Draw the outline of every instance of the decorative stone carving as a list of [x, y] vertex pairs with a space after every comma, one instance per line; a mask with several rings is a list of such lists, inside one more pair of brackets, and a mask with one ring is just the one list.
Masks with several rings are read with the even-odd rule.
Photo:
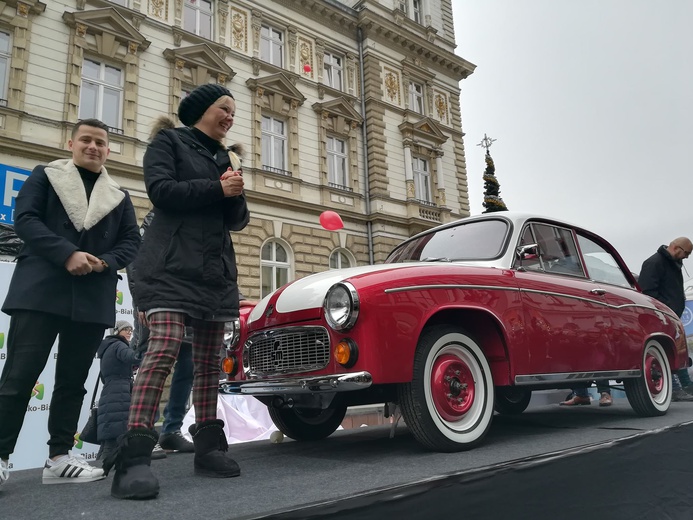
[[128, 50], [129, 54], [133, 54], [133, 55], [137, 54], [137, 51], [139, 47], [139, 44], [136, 42], [131, 41], [129, 42], [128, 43]]
[[178, 70], [183, 70], [183, 69], [185, 65], [185, 61], [181, 59], [176, 59], [175, 62], [175, 68]]
[[239, 50], [247, 53], [248, 48], [247, 39], [247, 31], [248, 27], [247, 14], [234, 8], [232, 10], [231, 24], [232, 38], [232, 47]]
[[161, 20], [168, 20], [168, 0], [149, 0], [149, 14], [152, 16]]
[[20, 2], [17, 5], [17, 12], [18, 16], [25, 18], [28, 18], [30, 9], [30, 6], [24, 3]]
[[447, 102], [443, 95], [437, 93], [435, 96], [435, 103], [434, 101], [436, 111], [438, 118], [441, 122], [448, 123], [448, 109]]
[[394, 103], [400, 105], [400, 88], [398, 76], [395, 72], [390, 71], [385, 74], [384, 82], [385, 90], [389, 100]]
[[86, 37], [87, 27], [86, 25], [81, 23], [77, 23], [76, 26], [76, 33], [78, 37]]
[[227, 76], [224, 74], [218, 74], [217, 79], [217, 83], [221, 85], [224, 85], [227, 81]]

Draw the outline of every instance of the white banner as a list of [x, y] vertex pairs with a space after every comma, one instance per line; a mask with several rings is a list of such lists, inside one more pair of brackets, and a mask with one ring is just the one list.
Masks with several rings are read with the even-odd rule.
[[[46, 366], [35, 384], [15, 450], [9, 461], [10, 470], [18, 470], [42, 467], [47, 457], [48, 451], [46, 444], [49, 438], [47, 428], [49, 407], [54, 387], [54, 379], [57, 355], [57, 340]], [[116, 297], [116, 320], [125, 320], [133, 324], [132, 303], [125, 273], [118, 282]], [[99, 360], [95, 359], [85, 386], [87, 393], [84, 400], [78, 426], [79, 431], [84, 426], [88, 417], [91, 398], [99, 372]], [[7, 334], [9, 327], [9, 316], [0, 312], [0, 373], [4, 367], [7, 356]], [[7, 293], [15, 264], [10, 262], [0, 261], [0, 302], [3, 302]], [[99, 446], [81, 442], [76, 431], [73, 452], [81, 454], [89, 460], [95, 459]], [[106, 335], [110, 333], [110, 329], [105, 331]]]

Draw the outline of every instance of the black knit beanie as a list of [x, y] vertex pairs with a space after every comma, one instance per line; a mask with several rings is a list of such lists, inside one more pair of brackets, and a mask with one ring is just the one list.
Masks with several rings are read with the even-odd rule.
[[196, 88], [182, 100], [179, 106], [178, 113], [179, 120], [186, 126], [192, 126], [197, 123], [208, 108], [218, 100], [221, 96], [228, 96], [233, 97], [230, 91], [222, 85], [214, 84], [205, 84]]

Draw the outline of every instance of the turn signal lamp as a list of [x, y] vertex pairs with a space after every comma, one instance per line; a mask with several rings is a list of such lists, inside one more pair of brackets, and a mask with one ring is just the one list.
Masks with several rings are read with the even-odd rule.
[[235, 376], [237, 372], [238, 366], [237, 361], [234, 355], [230, 354], [222, 360], [222, 368], [223, 372], [230, 376]]
[[356, 343], [352, 340], [348, 338], [344, 338], [335, 346], [334, 353], [334, 358], [338, 363], [346, 368], [351, 368], [356, 364], [358, 357], [358, 349]]

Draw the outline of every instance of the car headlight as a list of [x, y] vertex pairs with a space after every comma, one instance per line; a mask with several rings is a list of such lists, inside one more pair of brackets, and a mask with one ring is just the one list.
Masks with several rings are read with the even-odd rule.
[[359, 314], [360, 304], [357, 291], [349, 282], [342, 282], [332, 286], [327, 293], [323, 305], [326, 320], [331, 328], [337, 331], [343, 331], [352, 328], [356, 322]]
[[233, 349], [238, 343], [240, 339], [240, 320], [237, 318], [233, 320], [225, 323], [224, 328], [223, 345], [228, 349]]

